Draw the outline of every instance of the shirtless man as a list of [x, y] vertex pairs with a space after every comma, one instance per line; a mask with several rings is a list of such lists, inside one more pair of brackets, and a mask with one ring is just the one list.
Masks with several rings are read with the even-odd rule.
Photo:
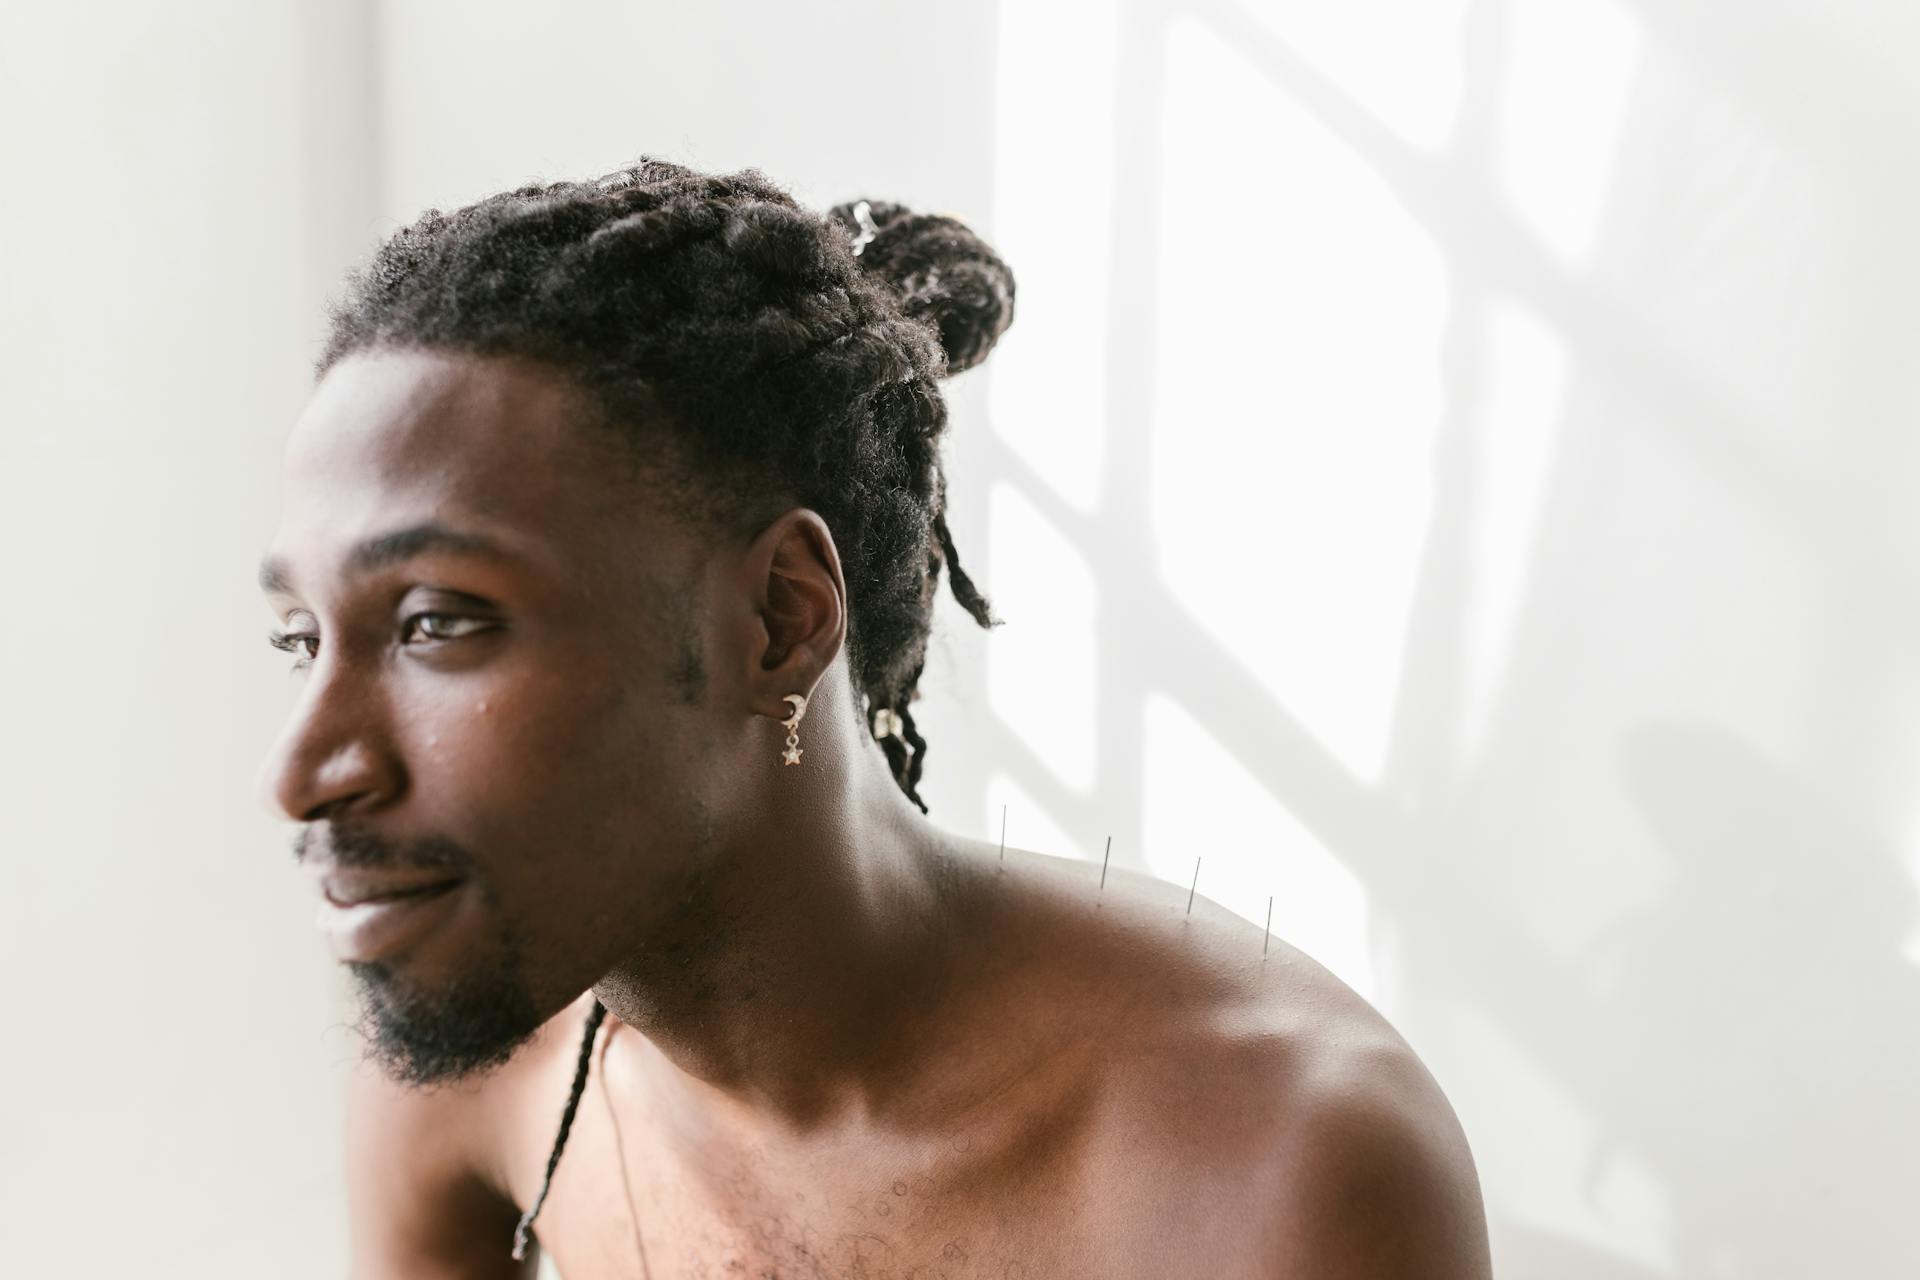
[[[652, 159], [597, 181], [508, 193], [396, 233], [338, 308], [317, 391], [286, 449], [282, 517], [261, 578], [305, 681], [296, 712], [261, 770], [263, 794], [302, 830], [296, 851], [328, 901], [323, 928], [362, 992], [367, 1050], [348, 1099], [353, 1274], [360, 1278], [527, 1277], [543, 1248], [564, 1277], [1252, 1277], [1465, 1280], [1490, 1274], [1483, 1209], [1467, 1141], [1436, 1083], [1380, 1014], [1305, 955], [1185, 891], [1123, 872], [964, 839], [929, 824], [915, 790], [923, 748], [909, 711], [940, 571], [979, 622], [991, 610], [960, 569], [942, 512], [939, 376], [978, 363], [1012, 317], [1012, 276], [958, 221], [874, 203], [810, 214], [755, 171], [716, 177]], [[516, 1229], [533, 1213], [537, 1249], [515, 1261]]]

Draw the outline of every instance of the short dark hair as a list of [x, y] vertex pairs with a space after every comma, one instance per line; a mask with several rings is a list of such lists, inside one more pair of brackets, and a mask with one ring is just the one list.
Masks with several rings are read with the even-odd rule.
[[[944, 566], [955, 598], [983, 628], [996, 625], [988, 600], [961, 569], [945, 519], [945, 479], [938, 451], [948, 412], [936, 380], [979, 364], [1012, 321], [1015, 283], [1007, 265], [959, 219], [876, 200], [846, 201], [823, 214], [805, 208], [754, 168], [714, 176], [650, 156], [595, 180], [526, 185], [445, 213], [431, 209], [384, 241], [336, 306], [318, 373], [354, 351], [395, 346], [534, 358], [569, 374], [661, 480], [680, 513], [731, 528], [804, 504], [822, 515], [840, 552], [849, 598], [848, 655], [859, 712], [880, 740], [896, 781], [916, 805], [925, 746], [909, 711], [925, 659], [935, 589]], [[898, 715], [898, 737], [879, 726]]]

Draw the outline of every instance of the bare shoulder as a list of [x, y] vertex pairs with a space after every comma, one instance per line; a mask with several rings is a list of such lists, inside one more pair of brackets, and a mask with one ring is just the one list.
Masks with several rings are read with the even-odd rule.
[[1080, 1002], [1101, 1048], [1101, 1120], [1089, 1149], [1113, 1219], [1105, 1225], [1138, 1256], [1159, 1256], [1166, 1266], [1226, 1274], [1337, 1280], [1350, 1276], [1482, 1280], [1491, 1272], [1478, 1178], [1465, 1135], [1442, 1089], [1415, 1052], [1378, 1010], [1308, 955], [1201, 897], [1187, 912], [1187, 889], [1112, 871], [1102, 893], [1089, 897], [1100, 869], [1057, 859], [1022, 861], [1061, 965], [1087, 970], [1062, 983]]
[[1379, 1043], [1356, 1052], [1339, 1053], [1292, 1084], [1289, 1113], [1275, 1136], [1272, 1230], [1266, 1243], [1274, 1276], [1338, 1280], [1389, 1275], [1413, 1280], [1485, 1280], [1491, 1273], [1484, 1204], [1468, 1142], [1455, 1114], [1434, 1079], [1410, 1048]]
[[1482, 1280], [1491, 1274], [1484, 1208], [1468, 1140], [1444, 1091], [1410, 1045], [1377, 1009], [1310, 957], [1278, 938], [1256, 959], [1263, 931], [1217, 908], [1182, 941], [1213, 959], [1207, 980], [1192, 984], [1187, 1011], [1143, 1058], [1141, 1104], [1184, 1113], [1183, 1132], [1173, 1137], [1190, 1160], [1217, 1165], [1226, 1184], [1218, 1193], [1228, 1212], [1216, 1236], [1220, 1265], [1241, 1274], [1317, 1280], [1389, 1276], [1402, 1280]]
[[518, 1117], [534, 1084], [551, 1074], [550, 1063], [585, 1013], [584, 997], [545, 1025], [508, 1063], [471, 1081], [422, 1089], [391, 1079], [370, 1060], [356, 1062], [349, 1073], [347, 1097], [347, 1185], [354, 1277], [395, 1276], [517, 1276], [531, 1272], [509, 1258], [509, 1245], [520, 1212], [511, 1163]]

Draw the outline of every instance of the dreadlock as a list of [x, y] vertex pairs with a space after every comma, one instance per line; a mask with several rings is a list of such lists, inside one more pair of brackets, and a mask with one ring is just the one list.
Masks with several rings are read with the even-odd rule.
[[[946, 481], [938, 450], [948, 413], [936, 381], [980, 364], [1013, 319], [1014, 276], [993, 250], [958, 219], [877, 200], [846, 201], [821, 214], [804, 208], [755, 168], [714, 176], [649, 156], [594, 181], [523, 185], [447, 213], [431, 209], [383, 243], [335, 306], [318, 373], [355, 351], [393, 347], [532, 357], [568, 373], [681, 515], [727, 529], [754, 528], [796, 503], [819, 512], [839, 548], [849, 597], [847, 649], [855, 699], [899, 787], [925, 813], [918, 789], [926, 746], [910, 710], [925, 663], [934, 598], [943, 568], [956, 600], [982, 628], [997, 625], [988, 601], [962, 569], [946, 520]], [[549, 1189], [589, 1074], [592, 1045], [607, 1010], [593, 1000], [571, 1088], [538, 1196], [516, 1227], [513, 1257], [520, 1258]]]
[[385, 241], [336, 305], [319, 372], [363, 348], [412, 347], [537, 358], [570, 375], [661, 482], [663, 495], [681, 514], [726, 528], [757, 527], [796, 503], [821, 514], [841, 554], [849, 599], [848, 654], [857, 712], [880, 741], [893, 777], [916, 806], [926, 744], [910, 714], [926, 652], [935, 591], [944, 568], [955, 598], [983, 628], [999, 621], [960, 564], [945, 517], [945, 478], [938, 450], [948, 411], [936, 381], [980, 363], [1013, 319], [1014, 280], [1005, 263], [959, 219], [876, 200], [847, 201], [822, 214], [806, 209], [754, 168], [713, 176], [648, 156], [593, 181], [527, 185], [446, 213], [431, 209]]
[[588, 1015], [569, 1096], [565, 1105], [555, 1141], [544, 1173], [541, 1187], [532, 1206], [522, 1215], [516, 1227], [512, 1248], [512, 1256], [516, 1261], [523, 1258], [533, 1223], [544, 1204], [587, 1082], [591, 1055], [597, 1032], [607, 1012], [603, 1004], [595, 997]]

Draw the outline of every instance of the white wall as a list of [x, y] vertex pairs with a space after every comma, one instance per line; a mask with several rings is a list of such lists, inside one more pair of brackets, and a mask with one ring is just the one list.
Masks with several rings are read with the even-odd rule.
[[291, 699], [249, 576], [272, 525], [277, 448], [304, 396], [325, 293], [377, 236], [418, 212], [529, 178], [595, 173], [646, 150], [714, 169], [756, 164], [816, 205], [866, 193], [970, 214], [1020, 275], [1019, 321], [986, 368], [951, 384], [953, 528], [965, 562], [1010, 622], [988, 640], [946, 603], [925, 683], [929, 804], [952, 827], [1030, 846], [1114, 858], [1199, 888], [1319, 954], [1395, 1019], [1450, 1092], [1479, 1158], [1503, 1278], [1897, 1276], [1920, 1267], [1906, 1219], [1920, 1174], [1920, 857], [1920, 550], [1915, 439], [1920, 12], [1901, 4], [1494, 0], [835, 6], [405, 3], [120, 3], [0, 15], [6, 425], [0, 436], [0, 518], [10, 603], [0, 637], [0, 957], [13, 1036], [0, 1062], [0, 1243], [21, 1275], [337, 1276], [343, 1264], [337, 1134], [341, 996], [277, 828], [252, 803], [250, 773]]
[[267, 618], [245, 584], [272, 525], [278, 441], [301, 405], [324, 293], [360, 237], [341, 230], [366, 204], [352, 132], [367, 85], [344, 26], [289, 5], [184, 3], [7, 6], [0, 10], [0, 345], [5, 387], [0, 434], [0, 548], [6, 570], [0, 662], [0, 1003], [8, 1023], [0, 1070], [0, 1249], [7, 1272], [33, 1277], [338, 1275], [342, 1269], [336, 1097], [350, 1046], [332, 1002], [334, 979], [313, 953], [310, 895], [296, 879], [285, 836], [251, 798], [253, 763], [287, 708], [285, 675], [260, 655]]

